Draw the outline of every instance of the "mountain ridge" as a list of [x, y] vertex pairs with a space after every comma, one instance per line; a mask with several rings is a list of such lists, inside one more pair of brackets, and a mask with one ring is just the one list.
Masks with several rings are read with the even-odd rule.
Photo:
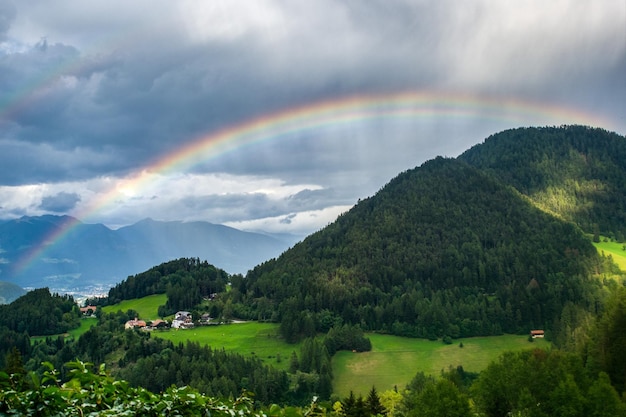
[[[243, 273], [264, 260], [278, 255], [294, 243], [263, 234], [242, 231], [231, 227], [204, 222], [164, 222], [148, 219], [114, 230], [100, 224], [87, 224], [68, 216], [45, 215], [41, 216], [26, 216], [0, 223], [0, 246], [3, 262], [0, 266], [0, 280], [14, 283], [23, 287], [49, 287], [54, 291], [100, 293], [129, 276], [166, 261], [182, 257], [196, 257], [209, 260], [232, 273]], [[22, 271], [15, 270], [15, 266], [26, 253], [68, 222], [75, 223], [63, 238], [43, 251], [43, 255]]]
[[324, 229], [308, 237], [278, 257], [254, 268], [231, 297], [258, 309], [253, 313], [263, 317], [279, 310], [278, 319], [287, 339], [310, 333], [310, 328], [324, 331], [324, 322], [339, 320], [360, 325], [366, 330], [387, 332], [405, 336], [438, 337], [445, 335], [460, 337], [527, 331], [529, 327], [546, 328], [568, 302], [577, 302], [589, 307], [589, 301], [582, 295], [587, 291], [592, 295], [594, 283], [586, 278], [598, 261], [598, 256], [590, 241], [574, 224], [563, 221], [538, 209], [519, 192], [495, 178], [460, 160], [438, 157], [399, 175], [373, 196], [363, 200]]

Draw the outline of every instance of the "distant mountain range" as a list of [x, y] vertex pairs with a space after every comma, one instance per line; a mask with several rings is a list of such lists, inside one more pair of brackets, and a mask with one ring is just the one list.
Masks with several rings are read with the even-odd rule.
[[8, 304], [20, 297], [26, 293], [26, 291], [17, 285], [12, 283], [0, 281], [0, 304]]
[[[206, 260], [230, 273], [244, 273], [256, 265], [279, 255], [296, 241], [297, 237], [275, 236], [241, 231], [230, 227], [204, 222], [163, 222], [146, 219], [132, 225], [113, 230], [101, 224], [90, 224], [82, 223], [68, 216], [45, 215], [37, 217], [25, 217], [0, 223], [0, 281], [10, 282], [25, 288], [49, 287], [53, 291], [84, 294], [104, 292], [111, 286], [127, 277], [169, 260], [184, 257], [195, 257]], [[66, 235], [25, 265], [20, 264], [38, 245], [68, 222], [78, 222]]]

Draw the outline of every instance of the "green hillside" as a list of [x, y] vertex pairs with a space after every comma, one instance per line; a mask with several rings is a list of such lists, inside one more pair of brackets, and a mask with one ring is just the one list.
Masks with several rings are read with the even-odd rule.
[[519, 193], [488, 174], [457, 160], [438, 158], [398, 176], [372, 197], [362, 201], [327, 227], [309, 237], [279, 257], [254, 268], [242, 282], [235, 282], [229, 297], [253, 310], [251, 316], [275, 317], [282, 322], [281, 330], [288, 339], [308, 334], [315, 330], [324, 331], [337, 320], [360, 325], [366, 330], [385, 331], [396, 335], [433, 338], [444, 336], [460, 337], [525, 332], [532, 328], [549, 328], [566, 303], [572, 302], [585, 308], [593, 304], [594, 284], [588, 277], [597, 260], [597, 253], [589, 241], [575, 225], [561, 220], [538, 209]]
[[166, 294], [155, 294], [136, 299], [125, 300], [115, 304], [103, 307], [102, 310], [107, 313], [112, 313], [120, 310], [124, 312], [129, 310], [133, 310], [137, 312], [140, 319], [151, 321], [159, 318], [158, 311], [159, 306], [165, 305], [167, 300]]
[[603, 130], [581, 126], [565, 126], [565, 127], [523, 128], [508, 130], [491, 136], [482, 143], [473, 147], [461, 155], [459, 159], [495, 176], [531, 198], [536, 205], [580, 226], [587, 233], [605, 234], [623, 242], [626, 236], [626, 138], [617, 134]]

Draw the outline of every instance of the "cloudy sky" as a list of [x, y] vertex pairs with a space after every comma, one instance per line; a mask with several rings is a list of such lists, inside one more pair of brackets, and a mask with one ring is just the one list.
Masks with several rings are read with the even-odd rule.
[[372, 195], [397, 174], [438, 155], [455, 156], [494, 133], [509, 128], [534, 125], [589, 124], [626, 134], [626, 0], [487, 1], [421, 0], [223, 0], [105, 0], [0, 0], [0, 220], [30, 215], [69, 214], [88, 222], [118, 227], [148, 217], [160, 220], [204, 220], [245, 229], [305, 234], [324, 226], [360, 199]]

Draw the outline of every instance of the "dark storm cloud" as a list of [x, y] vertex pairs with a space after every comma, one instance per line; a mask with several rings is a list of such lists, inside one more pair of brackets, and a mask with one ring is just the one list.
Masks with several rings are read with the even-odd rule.
[[341, 198], [334, 189], [319, 189], [317, 190], [305, 189], [291, 196], [287, 200], [293, 209], [300, 209], [304, 208], [309, 209], [320, 209], [327, 206], [329, 202], [340, 205], [345, 204], [351, 204], [355, 202], [351, 201], [346, 201]]
[[0, 41], [5, 40], [6, 34], [10, 27], [12, 22], [14, 19], [16, 14], [16, 10], [15, 6], [12, 1], [3, 0], [5, 1], [0, 1]]
[[261, 193], [191, 196], [181, 199], [181, 203], [184, 207], [184, 211], [193, 211], [200, 212], [209, 208], [217, 221], [222, 222], [235, 221], [243, 218], [250, 219], [256, 219], [279, 216], [304, 210], [318, 210], [333, 205], [339, 205], [354, 204], [355, 201], [347, 201], [337, 194], [335, 190], [329, 189], [314, 190], [306, 189], [283, 199], [271, 198], [267, 195]]
[[279, 221], [281, 224], [290, 225], [296, 216], [295, 214], [292, 214], [288, 215], [279, 220]]
[[84, 147], [60, 148], [48, 143], [34, 144], [17, 140], [0, 140], [0, 164], [2, 168], [0, 172], [1, 184], [14, 186], [29, 183], [41, 183], [78, 180], [92, 177], [94, 173], [105, 172], [116, 169], [121, 173], [126, 166], [122, 158], [123, 152], [99, 152], [95, 149]]
[[[251, 30], [237, 37], [218, 39], [209, 37], [201, 42], [188, 42], [181, 33], [170, 26], [149, 25], [133, 40], [105, 58], [81, 54], [75, 48], [51, 41], [45, 53], [36, 48], [7, 60], [5, 79], [17, 78], [13, 85], [13, 94], [17, 94], [31, 82], [56, 71], [70, 76], [80, 74], [76, 79], [64, 80], [59, 76], [31, 97], [11, 118], [23, 129], [17, 135], [19, 139], [106, 151], [104, 144], [119, 155], [119, 162], [129, 168], [142, 165], [172, 151], [198, 135], [263, 114], [330, 96], [381, 91], [428, 88], [453, 88], [496, 90], [506, 95], [514, 92], [572, 96], [589, 84], [583, 80], [595, 74], [621, 76], [606, 59], [624, 53], [624, 44], [607, 42], [597, 45], [604, 37], [576, 38], [580, 44], [564, 41], [570, 32], [551, 37], [537, 37], [554, 33], [555, 18], [530, 20], [530, 31], [521, 31], [513, 25], [511, 15], [497, 14], [500, 9], [483, 2], [472, 2], [470, 7], [448, 2], [352, 2], [340, 4], [326, 3], [315, 6], [267, 3], [282, 10], [291, 22], [281, 21], [273, 28], [278, 36]], [[296, 165], [310, 159], [298, 151], [290, 159]], [[619, 35], [619, 29], [609, 26], [606, 38]], [[558, 83], [579, 86], [565, 90]], [[93, 20], [96, 26], [103, 26], [103, 19]], [[320, 27], [324, 27], [324, 37], [316, 35]], [[583, 91], [583, 97], [589, 97], [594, 91]], [[614, 96], [615, 90], [606, 89], [607, 94]], [[117, 166], [103, 167], [114, 171]], [[350, 166], [350, 159], [341, 162]]]
[[78, 194], [72, 193], [60, 192], [55, 195], [43, 197], [40, 206], [42, 210], [59, 213], [63, 213], [68, 211], [74, 208], [81, 198]]
[[[530, 1], [522, 3], [442, 0], [438, 1], [382, 0], [336, 2], [332, 1], [186, 2], [150, 1], [120, 2], [61, 0], [53, 6], [47, 2], [0, 2], [0, 167], [0, 186], [87, 180], [122, 176], [150, 165], [196, 139], [255, 118], [318, 101], [353, 95], [428, 90], [519, 99], [603, 115], [622, 135], [625, 131], [626, 61], [626, 9], [623, 4], [582, 0]], [[281, 216], [295, 224], [294, 212], [350, 204], [375, 192], [396, 174], [437, 155], [454, 156], [493, 133], [516, 125], [479, 116], [471, 120], [446, 119], [371, 122], [300, 132], [247, 145], [186, 169], [198, 174], [217, 173], [275, 179], [302, 188], [280, 198], [252, 190], [209, 195], [204, 191], [184, 196], [176, 208], [160, 206], [161, 214], [200, 210], [212, 221]], [[72, 189], [66, 193], [84, 196], [90, 193]], [[125, 213], [139, 212], [130, 205]], [[528, 118], [527, 124], [540, 123]], [[154, 190], [161, 197], [166, 191]]]

